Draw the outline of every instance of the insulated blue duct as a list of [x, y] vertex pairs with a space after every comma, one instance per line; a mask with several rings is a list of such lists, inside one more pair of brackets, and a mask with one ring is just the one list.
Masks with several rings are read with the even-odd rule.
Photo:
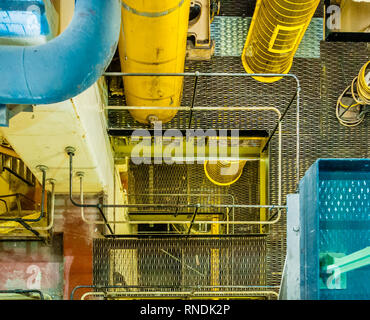
[[95, 83], [103, 73], [113, 57], [118, 43], [121, 20], [121, 13], [120, 0], [76, 0], [74, 16], [68, 28], [59, 36], [43, 45], [23, 47], [15, 46], [0, 46], [0, 104], [46, 104], [55, 103], [67, 100], [79, 94]]

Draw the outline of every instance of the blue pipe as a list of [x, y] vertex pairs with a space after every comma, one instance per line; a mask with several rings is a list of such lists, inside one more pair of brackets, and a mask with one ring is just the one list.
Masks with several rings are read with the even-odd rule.
[[47, 104], [61, 102], [74, 97], [85, 90], [97, 81], [111, 61], [115, 52], [118, 43], [121, 20], [120, 0], [76, 0], [74, 15], [70, 25], [62, 34], [45, 44], [25, 47], [11, 46], [0, 46], [0, 104]]

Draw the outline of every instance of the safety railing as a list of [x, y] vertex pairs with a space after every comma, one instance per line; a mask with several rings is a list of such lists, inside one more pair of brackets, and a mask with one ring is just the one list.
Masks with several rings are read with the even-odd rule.
[[[44, 240], [39, 231], [46, 231], [50, 230], [53, 226], [54, 218], [54, 207], [55, 195], [54, 191], [55, 185], [55, 179], [46, 179], [46, 172], [48, 168], [41, 165], [36, 168], [42, 172], [42, 189], [40, 209], [40, 213], [38, 217], [34, 218], [22, 218], [21, 215], [23, 211], [20, 198], [24, 198], [28, 201], [33, 202], [33, 200], [29, 199], [24, 195], [19, 193], [15, 194], [4, 195], [0, 195], [0, 201], [4, 206], [6, 211], [1, 214], [5, 215], [9, 214], [9, 209], [7, 203], [3, 198], [16, 197], [17, 211], [18, 212], [17, 216], [7, 217], [0, 217], [0, 222], [15, 222], [19, 224], [21, 228], [10, 226], [1, 226], [0, 224], [0, 229], [7, 229], [20, 230], [25, 229], [31, 232], [38, 238], [41, 240]], [[52, 187], [51, 196], [51, 210], [50, 219], [48, 225], [44, 227], [38, 226], [32, 226], [29, 224], [39, 222], [45, 218], [46, 211], [45, 208], [46, 186], [46, 182], [50, 183]]]
[[[218, 111], [222, 110], [233, 111], [260, 111], [258, 110], [273, 111], [277, 116], [277, 121], [275, 126], [262, 149], [262, 152], [266, 150], [274, 135], [278, 132], [278, 143], [279, 147], [278, 154], [278, 205], [228, 204], [169, 204], [165, 203], [161, 204], [104, 204], [100, 203], [94, 204], [83, 204], [83, 189], [82, 185], [83, 177], [83, 173], [79, 175], [80, 181], [80, 204], [73, 199], [72, 181], [73, 177], [73, 159], [76, 151], [74, 147], [67, 147], [65, 150], [69, 157], [70, 171], [70, 186], [69, 190], [70, 200], [74, 206], [81, 208], [82, 218], [89, 223], [101, 224], [106, 226], [110, 234], [103, 236], [110, 237], [114, 237], [115, 235], [111, 225], [118, 224], [156, 224], [160, 223], [165, 224], [173, 223], [192, 224], [220, 224], [230, 225], [234, 224], [269, 225], [276, 223], [281, 219], [281, 210], [287, 209], [282, 203], [282, 194], [281, 179], [282, 161], [281, 157], [282, 151], [282, 122], [293, 103], [296, 99], [296, 158], [297, 186], [298, 188], [300, 168], [299, 164], [300, 126], [300, 93], [301, 89], [299, 79], [293, 74], [258, 74], [236, 73], [207, 73], [195, 72], [173, 73], [134, 73], [106, 72], [104, 76], [116, 77], [147, 76], [161, 76], [194, 77], [194, 83], [193, 93], [190, 107], [166, 107], [144, 106], [109, 106], [105, 109], [134, 110], [166, 109], [177, 110], [184, 110], [189, 111], [189, 115], [188, 128], [191, 128], [193, 115], [193, 111], [201, 111], [203, 112], [211, 110]], [[204, 77], [254, 77], [252, 76], [292, 78], [296, 83], [296, 88], [295, 93], [282, 113], [275, 107], [195, 107], [196, 96], [199, 78]], [[274, 219], [268, 219], [265, 221], [196, 221], [192, 220], [174, 221], [169, 220], [165, 221], [132, 221], [128, 220], [116, 221], [111, 221], [107, 219], [103, 209], [116, 208], [154, 208], [152, 207], [161, 208], [159, 207], [174, 208], [194, 208], [194, 218], [199, 208], [228, 208], [228, 210], [235, 208], [253, 208], [273, 210], [277, 208], [277, 213], [273, 215]], [[103, 220], [101, 221], [89, 221], [84, 217], [83, 208], [97, 208]]]
[[[158, 285], [154, 286], [145, 286], [141, 285], [123, 286], [114, 285], [108, 286], [84, 285], [79, 285], [73, 289], [70, 296], [70, 300], [74, 300], [77, 291], [83, 289], [90, 289], [95, 291], [86, 292], [81, 296], [81, 300], [84, 300], [89, 297], [98, 297], [106, 299], [115, 299], [113, 298], [127, 299], [150, 298], [148, 299], [165, 298], [190, 299], [200, 298], [217, 299], [243, 298], [247, 299], [252, 297], [269, 298], [273, 297], [274, 299], [278, 299], [278, 293], [275, 291], [280, 288], [277, 286], [177, 286], [175, 287]], [[173, 291], [174, 288], [182, 291]], [[144, 290], [151, 290], [149, 291], [142, 291]]]

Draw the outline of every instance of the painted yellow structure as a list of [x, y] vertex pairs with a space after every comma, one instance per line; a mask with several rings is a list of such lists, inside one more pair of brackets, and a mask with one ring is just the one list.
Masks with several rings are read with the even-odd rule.
[[[295, 54], [320, 0], [257, 0], [257, 3], [245, 44], [242, 55], [242, 63], [247, 73], [275, 73], [284, 74], [288, 73], [292, 66], [294, 54]], [[253, 77], [257, 80], [263, 82], [274, 82], [282, 78], [280, 77]]]
[[[134, 0], [122, 0], [122, 25], [119, 46], [122, 71], [126, 73], [180, 73], [184, 71], [190, 0], [166, 0], [156, 1]], [[147, 106], [174, 107], [174, 111], [166, 109], [138, 110], [130, 110], [131, 115], [139, 122], [148, 124], [152, 120], [166, 122], [170, 121], [177, 113], [176, 107], [180, 106], [183, 86], [183, 77], [157, 76], [129, 76], [123, 78], [127, 106]]]
[[236, 182], [240, 177], [242, 175], [243, 169], [246, 163], [246, 160], [238, 161], [225, 161], [219, 160], [221, 161], [205, 161], [204, 166], [204, 170], [207, 177], [211, 182], [217, 185], [222, 186], [227, 186], [232, 184]]

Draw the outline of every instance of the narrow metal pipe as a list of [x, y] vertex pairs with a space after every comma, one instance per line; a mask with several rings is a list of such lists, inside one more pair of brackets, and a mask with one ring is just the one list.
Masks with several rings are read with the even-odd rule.
[[[133, 238], [137, 239], [146, 238], [150, 239], [155, 238], [184, 238], [184, 235], [179, 233], [152, 233], [148, 232], [146, 233], [128, 234], [124, 234], [106, 235], [106, 238], [119, 239], [129, 239]], [[247, 238], [265, 237], [268, 235], [265, 233], [259, 233], [237, 234], [189, 234], [186, 238], [199, 239], [210, 239], [231, 238]]]
[[44, 300], [44, 294], [39, 290], [29, 290], [16, 289], [12, 290], [0, 290], [0, 294], [22, 294], [35, 293], [39, 295], [40, 296], [40, 300]]
[[39, 232], [35, 230], [27, 223], [22, 220], [24, 219], [18, 218], [17, 218], [13, 221], [17, 222], [27, 230], [29, 230], [31, 232], [37, 237], [41, 239], [40, 234]]
[[194, 213], [192, 217], [192, 219], [189, 226], [187, 234], [188, 235], [190, 234], [191, 230], [192, 227], [198, 211], [199, 207], [199, 206], [195, 208]]
[[166, 292], [162, 291], [152, 292], [154, 291], [148, 292], [139, 291], [135, 292], [88, 292], [82, 295], [81, 300], [85, 300], [86, 297], [91, 296], [101, 296], [105, 297], [110, 296], [117, 296], [131, 298], [131, 297], [140, 298], [156, 297], [160, 297], [168, 295], [168, 297], [177, 297], [181, 298], [194, 297], [225, 298], [258, 296], [265, 296], [272, 295], [278, 298], [278, 294], [274, 291], [264, 291], [259, 291], [198, 291], [200, 292], [192, 291], [181, 291], [177, 292], [171, 291]]
[[[209, 224], [238, 225], [265, 225], [274, 224], [278, 222], [280, 220], [281, 216], [281, 210], [278, 210], [278, 213], [276, 219], [272, 220], [262, 221], [209, 221], [205, 220], [201, 221], [194, 221], [193, 224]], [[191, 223], [189, 220], [185, 221], [184, 220], [180, 221], [172, 220], [155, 220], [137, 221], [133, 221], [128, 220], [124, 221], [115, 222], [118, 223], [124, 223], [136, 225], [143, 224], [187, 224]]]
[[192, 77], [196, 76], [203, 77], [212, 77], [216, 76], [223, 77], [251, 77], [255, 76], [272, 77], [289, 77], [294, 78], [297, 82], [297, 77], [293, 74], [268, 73], [222, 73], [212, 72], [208, 73], [195, 71], [197, 72], [170, 73], [135, 73], [113, 72], [107, 72], [103, 73], [103, 76], [120, 76], [118, 77], [125, 76], [187, 76]]
[[[232, 285], [224, 286], [220, 285], [212, 286], [174, 286], [152, 285], [154, 286], [138, 285], [121, 286], [119, 285], [102, 286], [90, 285], [79, 285], [74, 287], [70, 295], [70, 300], [74, 300], [74, 296], [77, 290], [84, 289], [94, 289], [98, 290], [109, 289], [170, 289], [174, 288], [191, 289], [210, 289], [214, 288], [225, 289], [242, 289], [255, 288], [253, 289], [260, 288], [279, 288], [279, 286], [244, 286]], [[237, 292], [239, 291], [234, 291]]]
[[193, 108], [195, 103], [197, 88], [198, 80], [198, 76], [199, 72], [196, 72], [194, 83], [194, 87], [193, 92], [191, 105], [190, 109], [189, 122], [188, 128], [190, 129], [191, 128], [193, 113]]
[[19, 179], [26, 184], [31, 187], [34, 187], [34, 184], [33, 184], [27, 180], [25, 179], [17, 173], [8, 167], [3, 167], [4, 170], [6, 170]]
[[289, 103], [280, 117], [278, 121], [278, 122], [269, 136], [269, 137], [264, 146], [262, 149], [262, 152], [266, 151], [267, 148], [272, 138], [276, 131], [279, 127], [279, 125], [282, 121], [290, 108], [290, 107], [293, 103], [297, 95], [297, 91], [296, 91]]
[[66, 147], [66, 151], [69, 157], [69, 186], [69, 197], [72, 204], [77, 207], [84, 208], [97, 208], [104, 221], [104, 223], [108, 229], [111, 234], [115, 234], [114, 233], [107, 220], [102, 209], [103, 206], [99, 203], [94, 205], [86, 204], [81, 204], [74, 201], [72, 196], [73, 192], [72, 188], [73, 168], [73, 164], [74, 148], [70, 147]]

